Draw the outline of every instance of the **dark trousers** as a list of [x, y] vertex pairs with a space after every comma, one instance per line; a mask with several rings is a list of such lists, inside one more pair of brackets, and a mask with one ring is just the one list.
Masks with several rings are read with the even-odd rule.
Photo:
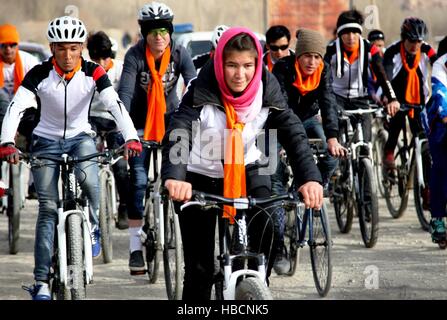
[[[217, 216], [222, 214], [221, 210], [213, 209], [204, 211], [194, 207], [187, 208], [183, 211], [179, 210], [180, 203], [175, 203], [175, 209], [179, 216], [184, 251], [185, 271], [183, 293], [183, 300], [193, 300], [197, 301], [210, 299], [215, 267], [215, 233]], [[272, 238], [274, 233], [273, 218], [269, 218], [267, 214], [258, 214], [254, 219], [253, 214], [260, 211], [247, 212], [248, 235], [251, 246], [251, 251], [263, 252], [268, 262], [267, 271], [267, 276], [270, 275], [276, 253], [276, 246], [277, 237]], [[267, 197], [271, 195], [270, 176], [259, 175], [258, 168], [246, 166], [247, 194], [254, 197]], [[194, 190], [220, 195], [223, 195], [223, 179], [215, 179], [194, 173], [188, 172], [186, 180], [192, 184]]]

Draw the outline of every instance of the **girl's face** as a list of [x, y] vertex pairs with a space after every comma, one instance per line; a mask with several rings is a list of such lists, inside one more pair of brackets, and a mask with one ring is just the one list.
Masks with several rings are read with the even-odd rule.
[[245, 90], [253, 78], [256, 70], [256, 53], [250, 50], [241, 51], [233, 50], [228, 52], [227, 52], [224, 58], [224, 74], [225, 82], [227, 86], [234, 94], [241, 93]]

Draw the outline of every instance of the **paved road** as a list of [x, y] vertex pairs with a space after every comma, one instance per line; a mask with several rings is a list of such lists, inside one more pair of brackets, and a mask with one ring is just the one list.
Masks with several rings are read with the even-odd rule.
[[[420, 229], [413, 206], [409, 205], [406, 213], [401, 219], [395, 220], [389, 216], [383, 200], [380, 202], [380, 231], [379, 240], [375, 248], [367, 249], [363, 246], [358, 225], [356, 219], [351, 234], [344, 235], [338, 232], [332, 209], [330, 215], [334, 245], [333, 250], [333, 282], [331, 291], [326, 299], [342, 300], [347, 299], [444, 299], [447, 288], [446, 271], [446, 251], [442, 251], [430, 241], [429, 234]], [[139, 299], [166, 300], [163, 279], [159, 280], [157, 284], [149, 284], [145, 276], [130, 277], [128, 270], [128, 240], [127, 231], [114, 230], [114, 261], [109, 264], [104, 264], [99, 260], [95, 262], [94, 284], [90, 285], [87, 292], [89, 299], [105, 299], [130, 300]], [[21, 284], [32, 284], [34, 229], [37, 214], [37, 200], [28, 201], [21, 220], [21, 251], [16, 255], [9, 255], [7, 247], [7, 220], [5, 215], [0, 215], [0, 300], [16, 300], [29, 299], [28, 293], [21, 289]], [[274, 298], [290, 300], [319, 299], [314, 286], [308, 256], [308, 250], [304, 250], [298, 271], [294, 277], [280, 277], [275, 275], [271, 276], [271, 288]]]

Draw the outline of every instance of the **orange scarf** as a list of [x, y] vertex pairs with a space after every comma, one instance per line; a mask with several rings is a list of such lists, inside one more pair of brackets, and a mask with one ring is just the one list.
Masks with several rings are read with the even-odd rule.
[[161, 142], [165, 133], [165, 127], [164, 116], [166, 112], [166, 102], [162, 80], [162, 78], [166, 71], [170, 61], [171, 52], [170, 51], [170, 47], [168, 46], [162, 56], [159, 71], [156, 70], [155, 64], [155, 60], [149, 48], [146, 45], [146, 60], [148, 64], [152, 82], [152, 87], [147, 89], [147, 114], [144, 132], [144, 140], [147, 140]]
[[[237, 115], [232, 105], [225, 99], [223, 100], [226, 116], [226, 125], [227, 129], [230, 129], [230, 135], [227, 139], [225, 148], [224, 171], [224, 197], [233, 198], [246, 197], [246, 182], [244, 158], [244, 147], [242, 137], [242, 132], [244, 128], [244, 124], [237, 121]], [[229, 219], [231, 224], [233, 224], [236, 213], [236, 208], [229, 206], [224, 206], [224, 212], [223, 217]]]
[[78, 65], [71, 71], [69, 72], [64, 72], [57, 64], [54, 57], [52, 59], [52, 63], [56, 71], [63, 79], [67, 80], [71, 80], [75, 74], [75, 73], [81, 69], [81, 65], [82, 59], [79, 59]]
[[298, 60], [296, 60], [295, 63], [296, 78], [294, 82], [293, 81], [293, 86], [295, 86], [304, 97], [307, 93], [308, 93], [314, 90], [319, 86], [324, 65], [323, 61], [321, 63], [316, 71], [311, 75], [304, 78], [303, 77], [301, 69]]
[[416, 55], [414, 61], [413, 66], [411, 69], [407, 63], [404, 45], [405, 44], [401, 43], [400, 53], [403, 66], [408, 74], [406, 91], [405, 95], [405, 99], [407, 103], [411, 104], [415, 104], [417, 105], [421, 103], [420, 92], [420, 81], [419, 77], [417, 73], [417, 68], [418, 68], [421, 56], [421, 50], [419, 49]]
[[[14, 76], [14, 85], [13, 92], [15, 93], [19, 87], [24, 77], [24, 71], [22, 61], [18, 49], [15, 57]], [[4, 87], [4, 75], [3, 73], [4, 63], [0, 57], [0, 88]]]
[[[344, 50], [343, 55], [344, 53], [344, 58], [347, 59], [350, 64], [352, 64], [358, 59], [359, 55], [359, 49], [360, 45], [358, 42], [354, 47], [354, 48], [347, 49], [346, 46], [342, 45], [344, 46]], [[347, 55], [347, 52], [351, 52], [350, 56]]]
[[113, 69], [114, 63], [112, 59], [111, 60], [110, 58], [109, 62], [106, 67], [105, 70], [107, 73], [112, 67]]
[[269, 71], [272, 72], [272, 70], [274, 66], [274, 64], [272, 62], [270, 54], [271, 53], [267, 53], [267, 66]]

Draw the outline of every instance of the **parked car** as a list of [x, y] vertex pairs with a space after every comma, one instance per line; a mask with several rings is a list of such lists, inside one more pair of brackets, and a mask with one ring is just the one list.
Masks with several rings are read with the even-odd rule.
[[39, 62], [47, 60], [51, 55], [51, 53], [48, 47], [38, 43], [30, 42], [20, 42], [19, 45], [19, 49], [23, 51], [27, 52], [35, 56], [39, 61]]

